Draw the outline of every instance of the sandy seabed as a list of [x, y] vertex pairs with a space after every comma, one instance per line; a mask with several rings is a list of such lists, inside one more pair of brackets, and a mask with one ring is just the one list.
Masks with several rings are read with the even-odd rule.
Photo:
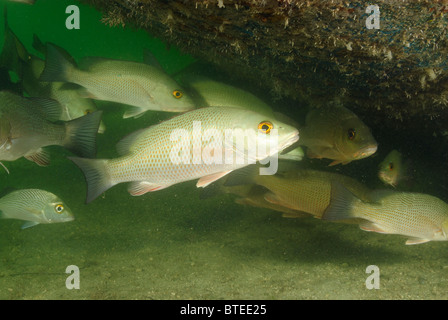
[[[116, 186], [88, 205], [84, 204], [85, 184], [82, 174], [71, 162], [62, 155], [56, 156], [51, 166], [42, 169], [24, 159], [8, 164], [12, 174], [4, 178], [5, 183], [17, 187], [43, 187], [61, 196], [76, 216], [75, 221], [63, 224], [41, 225], [21, 230], [22, 221], [0, 220], [0, 299], [282, 299], [448, 299], [447, 287], [448, 269], [447, 242], [433, 242], [412, 246], [404, 246], [405, 238], [400, 236], [375, 234], [362, 231], [357, 226], [323, 222], [312, 218], [300, 219], [288, 219], [273, 211], [234, 204], [232, 194], [204, 200], [199, 199], [200, 190], [196, 189], [195, 182], [188, 182], [139, 197], [132, 197], [127, 193], [125, 184]], [[70, 265], [77, 265], [80, 273], [80, 289], [67, 290], [65, 269]], [[378, 266], [380, 274], [380, 289], [366, 289], [366, 268], [370, 265]]]

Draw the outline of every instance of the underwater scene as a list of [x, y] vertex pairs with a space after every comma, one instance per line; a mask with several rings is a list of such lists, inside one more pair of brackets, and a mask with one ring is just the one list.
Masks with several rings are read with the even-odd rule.
[[448, 8], [438, 1], [390, 1], [210, 0], [187, 1], [143, 0], [0, 0], [0, 231], [0, 300], [94, 300], [127, 299], [156, 300], [310, 300], [447, 299], [448, 273], [448, 55]]

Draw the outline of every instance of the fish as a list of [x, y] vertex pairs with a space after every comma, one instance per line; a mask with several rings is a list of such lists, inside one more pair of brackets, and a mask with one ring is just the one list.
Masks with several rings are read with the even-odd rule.
[[240, 108], [257, 112], [271, 118], [275, 117], [274, 112], [270, 106], [254, 94], [250, 92], [225, 83], [200, 75], [188, 74], [182, 76], [179, 81], [192, 93], [192, 97], [197, 101], [196, 106], [200, 107], [221, 106]]
[[[22, 67], [23, 71], [23, 86], [25, 90], [30, 96], [54, 99], [60, 103], [63, 108], [61, 115], [60, 120], [67, 121], [75, 119], [98, 110], [94, 102], [90, 99], [82, 97], [80, 94], [79, 86], [75, 85], [71, 86], [63, 82], [43, 82], [38, 80], [44, 69], [45, 65], [45, 61], [34, 55], [27, 54], [28, 58], [23, 60], [24, 66]], [[35, 34], [33, 40], [33, 47], [44, 55], [45, 53], [45, 46]], [[60, 47], [57, 47], [60, 52], [63, 52], [67, 59], [74, 61], [67, 51]], [[105, 122], [101, 121], [98, 132], [104, 133], [106, 129]]]
[[224, 178], [215, 182], [206, 188], [204, 188], [200, 194], [200, 199], [208, 199], [221, 194], [232, 194], [237, 196], [235, 203], [245, 206], [270, 209], [274, 211], [281, 212], [283, 217], [292, 217], [296, 218], [307, 217], [311, 215], [302, 212], [271, 203], [265, 200], [264, 196], [269, 190], [261, 186], [254, 184], [248, 184], [236, 186], [225, 186], [226, 178]]
[[322, 218], [323, 220], [336, 221], [342, 219], [349, 219], [354, 218], [363, 219], [359, 225], [362, 230], [386, 234], [396, 234], [408, 237], [406, 245], [420, 244], [431, 241], [448, 241], [448, 204], [436, 197], [431, 195], [421, 193], [403, 192], [392, 190], [375, 190], [370, 193], [368, 202], [361, 200], [339, 183], [333, 181], [331, 189], [331, 201]]
[[[294, 143], [299, 139], [298, 129], [274, 120], [267, 121], [265, 116], [249, 110], [238, 109], [230, 107], [208, 107], [189, 111], [153, 126], [139, 130], [122, 139], [117, 145], [117, 150], [121, 157], [109, 159], [85, 159], [77, 157], [69, 157], [81, 170], [85, 175], [87, 183], [87, 203], [92, 201], [108, 189], [117, 184], [125, 182], [132, 182], [128, 188], [129, 193], [135, 197], [150, 192], [160, 190], [181, 182], [198, 179], [196, 187], [205, 187], [236, 169], [276, 155], [280, 151]], [[227, 139], [227, 131], [239, 130], [248, 130], [254, 133], [252, 137], [248, 137], [243, 144], [236, 142], [239, 131], [234, 131], [233, 135], [236, 139]], [[272, 147], [263, 151], [260, 147], [263, 142]], [[249, 147], [258, 148], [256, 154], [250, 152]], [[214, 132], [214, 136], [207, 137], [205, 132]], [[182, 133], [182, 138], [173, 134]], [[197, 126], [198, 122], [200, 126], [199, 131]], [[232, 158], [226, 156], [230, 154]]]
[[[338, 181], [361, 198], [366, 200], [370, 190], [368, 187], [354, 179], [348, 176], [330, 172], [316, 170], [296, 168], [279, 171], [274, 175], [259, 175], [256, 166], [250, 166], [236, 171], [228, 176], [224, 185], [230, 187], [252, 183], [262, 186], [268, 190], [263, 196], [264, 200], [274, 206], [283, 207], [288, 208], [296, 212], [305, 213], [316, 218], [321, 219], [326, 209], [330, 203], [331, 187], [332, 181]], [[246, 202], [254, 202], [253, 200], [247, 199]]]
[[27, 221], [22, 227], [22, 229], [41, 224], [59, 223], [72, 221], [74, 220], [74, 216], [70, 209], [59, 197], [52, 193], [41, 189], [22, 189], [20, 190], [15, 190], [0, 198], [0, 218], [5, 219], [15, 219]]
[[306, 117], [306, 121], [305, 126], [300, 128], [301, 136], [299, 143], [301, 145], [307, 147], [307, 156], [310, 158], [323, 158], [332, 159], [330, 166], [341, 164], [347, 164], [354, 160], [362, 159], [370, 156], [376, 152], [378, 145], [367, 126], [353, 112], [342, 106], [331, 106], [327, 106], [309, 111]]
[[402, 154], [396, 150], [392, 150], [379, 165], [378, 176], [382, 182], [395, 188], [399, 183], [405, 176], [406, 169], [406, 165], [403, 163]]
[[82, 60], [79, 69], [74, 62], [67, 59], [65, 55], [52, 44], [47, 44], [45, 68], [40, 76], [40, 81], [53, 82], [65, 82], [77, 84], [83, 88], [79, 91], [83, 97], [126, 104], [133, 107], [124, 113], [123, 118], [140, 117], [148, 110], [172, 112], [183, 112], [194, 109], [194, 104], [188, 93], [183, 90], [178, 83], [169, 76], [159, 65], [109, 59], [94, 57], [87, 57]]
[[[250, 92], [220, 81], [212, 79], [203, 75], [194, 74], [190, 72], [178, 75], [179, 82], [189, 91], [197, 107], [225, 106], [249, 110], [262, 114], [271, 119], [274, 118], [280, 121], [288, 124], [297, 128], [297, 123], [283, 115], [274, 111], [269, 105], [256, 95]], [[297, 161], [301, 161], [304, 156], [303, 150], [299, 145], [291, 150], [283, 153], [279, 154], [279, 159]]]
[[2, 144], [0, 148], [0, 160], [11, 161], [24, 157], [41, 166], [49, 165], [49, 156], [43, 147], [53, 145], [63, 146], [75, 154], [86, 157], [94, 157], [96, 152], [96, 135], [101, 118], [101, 111], [89, 114], [80, 118], [65, 122], [57, 122], [62, 108], [56, 101], [42, 98], [27, 98], [5, 91], [0, 91], [0, 124], [4, 127], [0, 129]]

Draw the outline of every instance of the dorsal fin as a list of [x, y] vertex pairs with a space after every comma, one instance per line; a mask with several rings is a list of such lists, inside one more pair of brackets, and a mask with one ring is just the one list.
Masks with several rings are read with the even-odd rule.
[[164, 70], [157, 59], [156, 58], [148, 49], [144, 48], [143, 55], [143, 59], [144, 63], [151, 66], [161, 70], [165, 72]]

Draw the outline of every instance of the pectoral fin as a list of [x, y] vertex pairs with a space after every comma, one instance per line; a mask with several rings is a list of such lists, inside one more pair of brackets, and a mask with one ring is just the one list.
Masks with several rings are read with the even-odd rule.
[[366, 221], [361, 222], [359, 226], [362, 230], [370, 232], [374, 232], [386, 234], [389, 233], [385, 231], [380, 227], [376, 224], [372, 222], [366, 220]]
[[38, 222], [32, 221], [28, 221], [24, 223], [21, 227], [21, 229], [24, 229], [32, 227], [39, 224]]
[[281, 202], [277, 195], [271, 192], [267, 192], [264, 196], [264, 199], [268, 202], [272, 204], [281, 204]]
[[332, 162], [328, 165], [330, 166], [339, 165], [337, 164], [342, 164], [344, 165], [350, 163], [351, 161], [336, 160]]
[[430, 241], [432, 240], [417, 238], [409, 238], [406, 242], [405, 244], [408, 245], [412, 245], [425, 243]]
[[142, 108], [136, 107], [132, 107], [126, 111], [123, 116], [124, 119], [131, 118], [131, 117], [136, 118], [138, 118], [142, 116], [147, 110], [146, 110]]
[[171, 185], [163, 185], [149, 182], [145, 181], [137, 181], [131, 183], [128, 188], [128, 192], [133, 196], [139, 196], [144, 194], [148, 192], [152, 192], [160, 190], [170, 186]]
[[27, 159], [34, 162], [40, 166], [47, 166], [50, 164], [50, 160], [49, 155], [47, 152], [40, 148], [35, 153], [23, 156]]

